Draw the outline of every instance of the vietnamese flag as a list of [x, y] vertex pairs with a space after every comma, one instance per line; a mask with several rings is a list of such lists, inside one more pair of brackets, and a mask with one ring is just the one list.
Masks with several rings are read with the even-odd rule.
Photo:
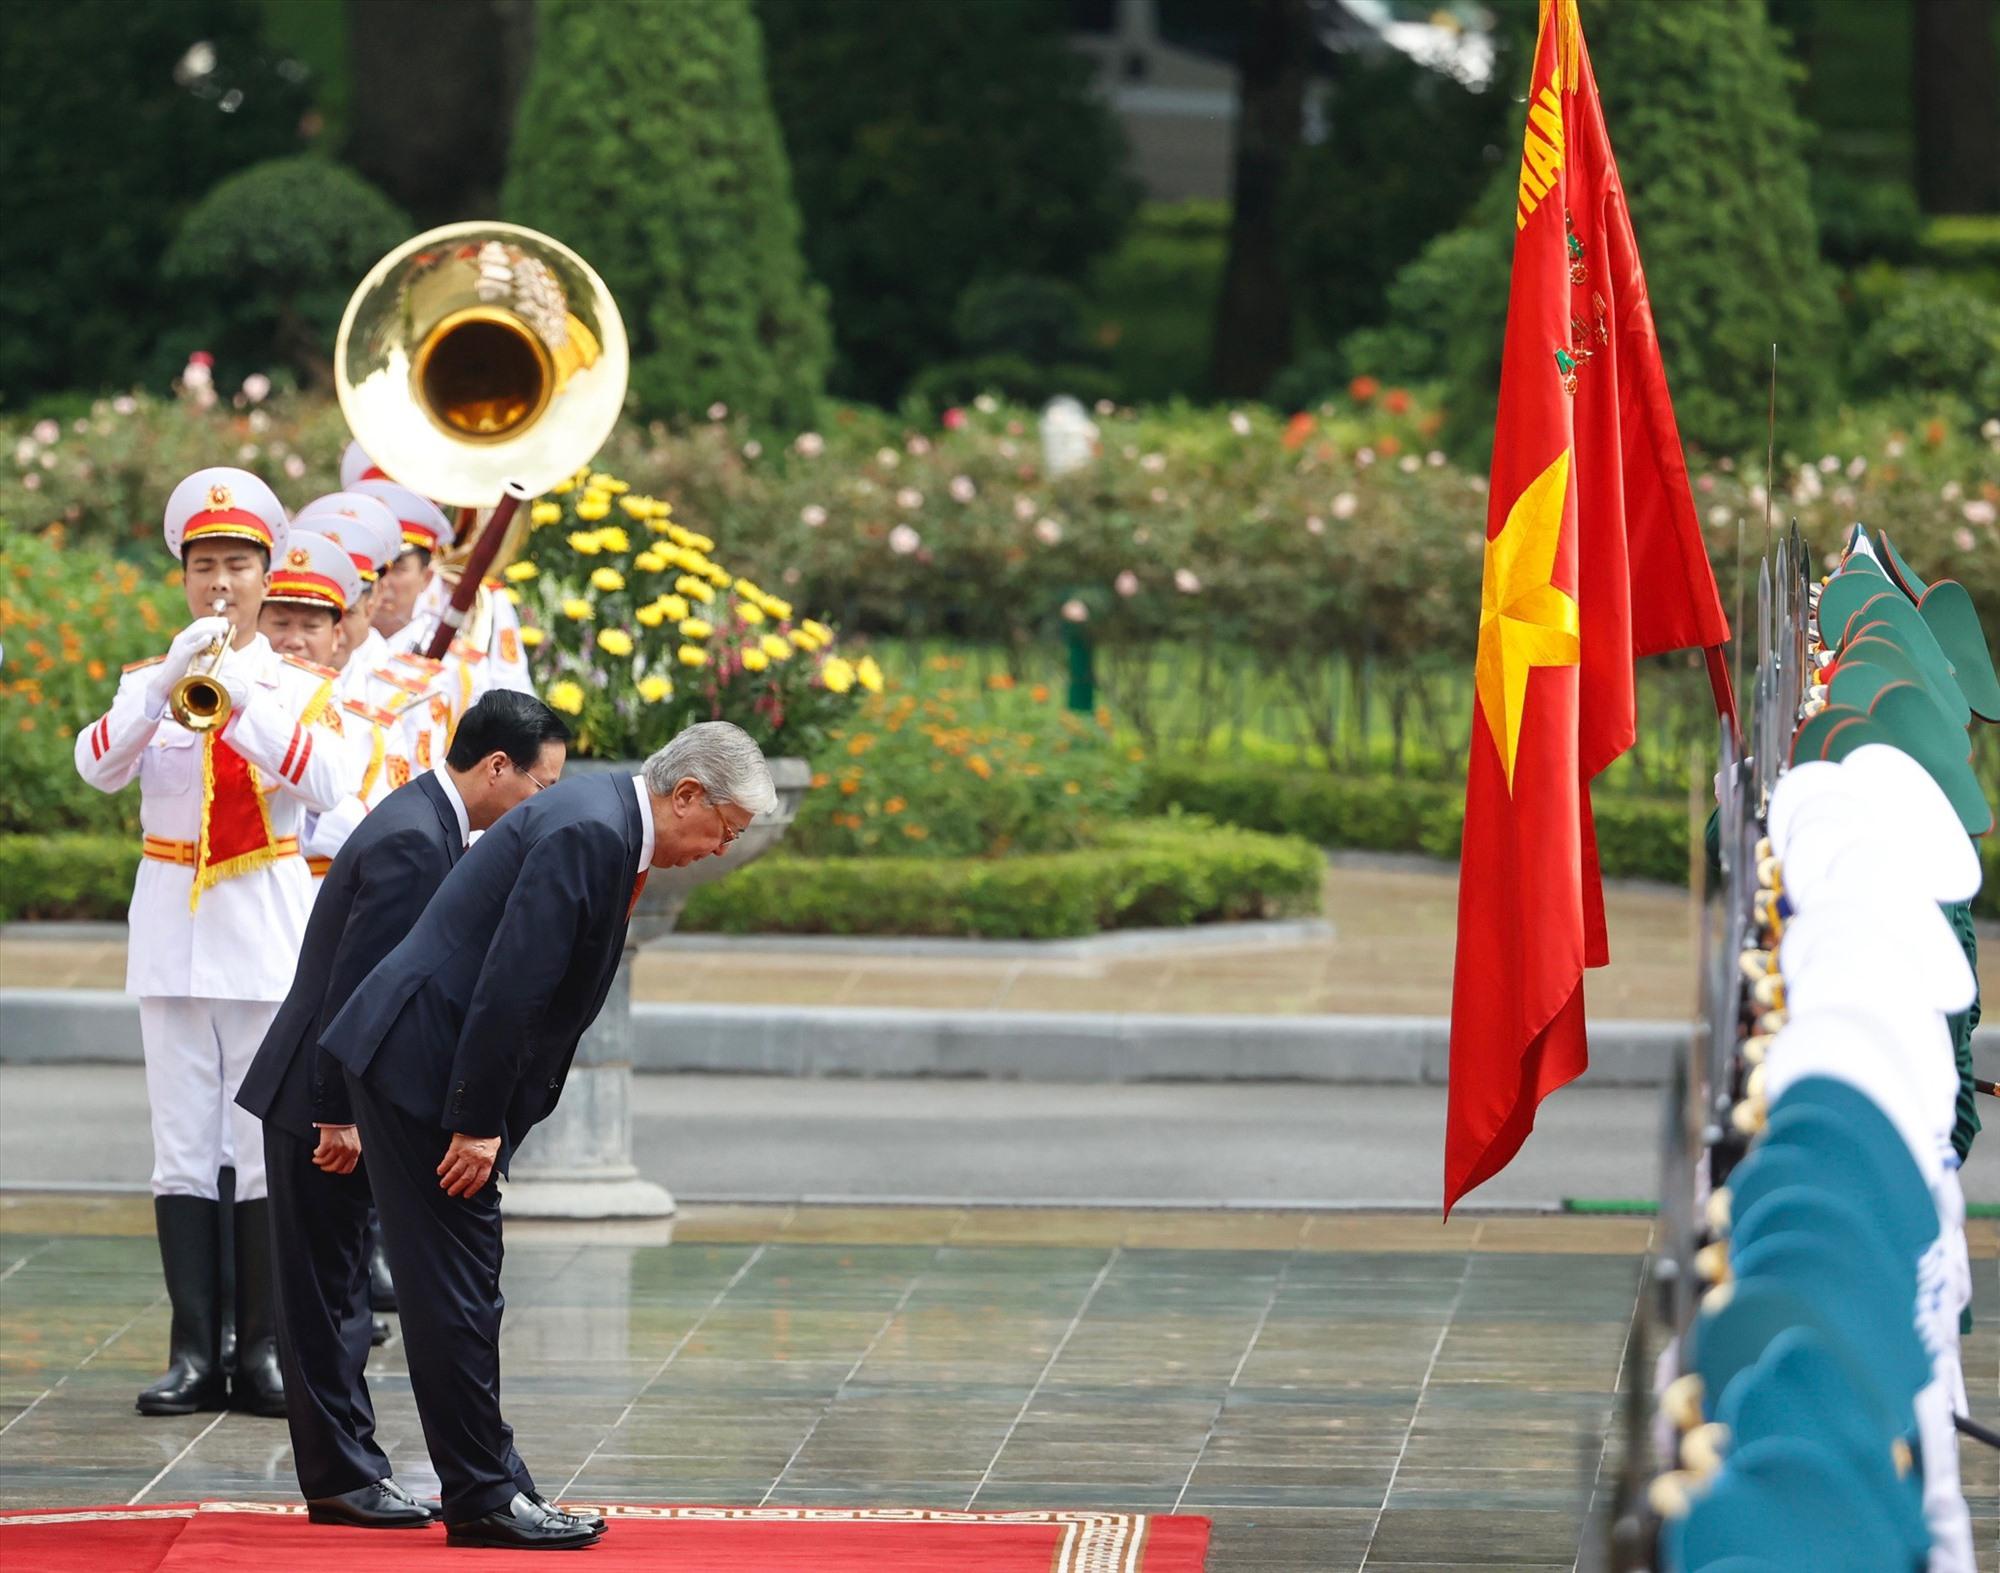
[[1446, 1210], [1510, 1162], [1532, 1128], [1539, 1101], [1586, 1068], [1583, 970], [1609, 960], [1587, 784], [1635, 740], [1635, 658], [1685, 647], [1720, 647], [1729, 635], [1697, 519], [1631, 224], [1573, 0], [1542, 0], [1517, 196], [1515, 244], [1488, 512], [1463, 845], [1451, 1036], [1444, 1197]]

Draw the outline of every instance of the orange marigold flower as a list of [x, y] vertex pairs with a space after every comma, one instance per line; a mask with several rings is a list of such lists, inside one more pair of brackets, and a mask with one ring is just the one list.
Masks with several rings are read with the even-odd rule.
[[860, 781], [855, 778], [848, 778], [841, 782], [840, 789], [843, 795], [852, 796], [860, 790]]
[[1030, 698], [1037, 703], [1044, 703], [1050, 698], [1050, 688], [1045, 684], [1037, 684], [1030, 690]]
[[87, 675], [94, 681], [103, 679], [107, 673], [104, 664], [101, 660], [93, 658], [86, 665]]
[[1386, 434], [1379, 438], [1375, 445], [1379, 454], [1384, 457], [1395, 457], [1401, 450], [1400, 441], [1392, 434]]
[[1305, 411], [1291, 415], [1285, 426], [1281, 440], [1283, 447], [1288, 451], [1297, 451], [1308, 439], [1314, 428], [1314, 417]]
[[1012, 675], [1004, 672], [998, 672], [989, 675], [987, 679], [987, 686], [990, 690], [999, 691], [1006, 691], [1012, 689], [1017, 685]]
[[830, 779], [824, 772], [816, 772], [811, 777], [810, 786], [816, 789], [825, 787]]
[[1408, 412], [1412, 402], [1410, 394], [1402, 388], [1392, 388], [1385, 397], [1384, 406], [1391, 414], [1400, 415]]
[[983, 755], [972, 755], [968, 761], [968, 767], [983, 780], [992, 778], [992, 767]]
[[1349, 396], [1357, 403], [1366, 403], [1373, 399], [1380, 389], [1379, 379], [1364, 375], [1353, 378], [1348, 387]]
[[902, 826], [903, 832], [909, 839], [921, 841], [928, 838], [929, 831], [921, 825], [912, 823]]
[[907, 805], [904, 799], [898, 796], [889, 798], [883, 805], [883, 811], [892, 816], [901, 814], [906, 809]]

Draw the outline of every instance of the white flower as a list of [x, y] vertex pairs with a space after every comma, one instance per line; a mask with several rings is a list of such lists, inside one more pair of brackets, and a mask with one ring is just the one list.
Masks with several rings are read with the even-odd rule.
[[57, 459], [53, 452], [44, 450], [39, 453], [38, 462], [43, 469], [52, 470], [56, 468]]
[[889, 532], [888, 543], [891, 549], [899, 555], [909, 555], [917, 551], [921, 544], [921, 537], [915, 529], [906, 524], [899, 524]]
[[1064, 533], [1061, 524], [1053, 518], [1045, 516], [1037, 521], [1034, 527], [1034, 534], [1043, 544], [1052, 546], [1060, 542]]
[[31, 471], [22, 477], [21, 483], [25, 489], [32, 491], [37, 490], [41, 487], [42, 479], [41, 474]]
[[1231, 411], [1229, 418], [1229, 423], [1233, 432], [1240, 437], [1249, 435], [1252, 429], [1252, 425], [1248, 416], [1240, 411]]
[[952, 478], [948, 486], [949, 493], [954, 500], [962, 504], [971, 502], [976, 495], [976, 486], [969, 476], [960, 475]]
[[210, 388], [212, 381], [212, 374], [209, 366], [201, 361], [191, 359], [183, 369], [180, 380], [183, 386], [190, 389], [199, 389]]
[[129, 395], [120, 395], [112, 400], [111, 407], [114, 412], [122, 416], [134, 413], [137, 408], [137, 400]]
[[251, 443], [245, 443], [238, 448], [237, 456], [240, 463], [248, 464], [254, 462], [259, 456], [261, 451], [258, 445]]
[[1735, 470], [1735, 460], [1731, 457], [1726, 455], [1717, 460], [1717, 467], [1726, 473]]
[[1467, 483], [1470, 489], [1477, 493], [1483, 494], [1488, 490], [1489, 482], [1484, 475], [1474, 474], [1467, 477]]
[[809, 431], [799, 435], [792, 446], [801, 457], [812, 458], [819, 456], [824, 450], [824, 439], [818, 432]]
[[1148, 492], [1149, 500], [1156, 505], [1163, 505], [1168, 501], [1169, 493], [1165, 487], [1154, 487]]
[[913, 455], [924, 455], [930, 451], [931, 445], [928, 439], [920, 434], [913, 434], [906, 442], [907, 451]]
[[809, 528], [817, 528], [825, 524], [828, 514], [824, 507], [816, 503], [807, 505], [800, 510], [800, 521]]
[[923, 494], [915, 488], [906, 487], [898, 490], [895, 500], [898, 506], [908, 511], [920, 508], [923, 502]]
[[1017, 520], [1024, 523], [1034, 517], [1038, 510], [1034, 500], [1025, 495], [1017, 495], [1013, 501], [1012, 510]]
[[51, 418], [44, 418], [36, 423], [32, 430], [33, 438], [41, 444], [48, 445], [56, 443], [60, 439], [61, 429], [59, 422]]
[[1354, 517], [1358, 507], [1358, 500], [1353, 492], [1344, 492], [1338, 494], [1332, 499], [1331, 510], [1336, 518], [1346, 520]]
[[1846, 468], [1846, 474], [1851, 478], [1858, 479], [1865, 473], [1868, 467], [1867, 461], [1864, 456], [1857, 455], [1851, 460]]
[[782, 582], [788, 586], [796, 586], [802, 578], [801, 570], [795, 566], [785, 568], [781, 575]]
[[1809, 466], [1801, 469], [1793, 487], [1793, 495], [1803, 501], [1814, 501], [1822, 494], [1823, 488], [1817, 471]]
[[1729, 524], [1734, 516], [1732, 510], [1725, 504], [1718, 504], [1710, 509], [1708, 517], [1711, 526], [1720, 527]]
[[1964, 493], [1961, 484], [1955, 480], [1946, 483], [1941, 489], [1940, 494], [1941, 500], [1948, 502], [1957, 502]]
[[1126, 444], [1121, 446], [1120, 452], [1122, 457], [1129, 461], [1137, 459], [1139, 455], [1136, 445]]
[[1900, 458], [1906, 450], [1906, 441], [1900, 437], [1891, 437], [1885, 445], [1885, 453], [1888, 458]]
[[261, 373], [253, 373], [246, 377], [241, 386], [242, 393], [253, 404], [260, 403], [270, 394], [272, 385], [269, 377]]
[[1962, 513], [1969, 523], [1984, 526], [1989, 526], [1995, 523], [1997, 511], [1994, 503], [1981, 498], [1967, 501], [1962, 508]]
[[995, 413], [999, 407], [997, 399], [992, 394], [981, 394], [974, 399], [974, 406], [980, 413], [989, 415]]
[[1088, 605], [1079, 598], [1071, 598], [1062, 605], [1061, 614], [1065, 621], [1077, 624], [1086, 623], [1089, 619], [1090, 613]]
[[1019, 450], [1017, 444], [1009, 440], [1002, 439], [997, 445], [997, 451], [1002, 457], [1011, 459], [1017, 456]]
[[1695, 483], [1696, 489], [1704, 494], [1710, 493], [1714, 490], [1715, 482], [1713, 475], [1703, 474], [1697, 478]]
[[1753, 483], [1749, 489], [1748, 495], [1751, 506], [1756, 509], [1761, 509], [1766, 502], [1767, 494], [1764, 486], [1760, 483]]
[[1138, 594], [1140, 587], [1140, 581], [1135, 573], [1128, 569], [1120, 572], [1114, 582], [1114, 588], [1121, 597], [1130, 598]]
[[1425, 461], [1428, 466], [1434, 468], [1442, 468], [1446, 461], [1446, 456], [1439, 450], [1431, 450], [1425, 457]]
[[1164, 470], [1166, 462], [1165, 456], [1160, 453], [1154, 452], [1143, 455], [1139, 461], [1141, 469], [1149, 473], [1158, 473]]
[[1420, 467], [1420, 460], [1413, 454], [1404, 456], [1398, 460], [1398, 468], [1405, 473], [1415, 473]]
[[1306, 517], [1305, 526], [1308, 533], [1315, 536], [1319, 536], [1324, 534], [1326, 527], [1324, 519], [1316, 515]]
[[893, 469], [900, 463], [900, 453], [894, 447], [884, 446], [877, 451], [876, 458], [878, 465], [886, 469]]
[[1115, 412], [1115, 406], [1113, 402], [1107, 399], [1099, 399], [1094, 406], [1094, 412], [1100, 416], [1109, 416]]
[[741, 451], [745, 459], [753, 461], [760, 457], [763, 450], [760, 442], [752, 438], [743, 444]]
[[723, 422], [727, 417], [729, 412], [726, 403], [717, 400], [709, 406], [706, 411], [707, 417], [711, 422]]
[[17, 442], [14, 452], [14, 458], [17, 465], [24, 467], [33, 463], [39, 451], [37, 445], [32, 437], [23, 437]]
[[302, 457], [296, 454], [292, 454], [285, 459], [283, 466], [284, 472], [289, 479], [297, 480], [303, 477], [306, 472], [307, 466]]
[[261, 434], [269, 429], [270, 418], [267, 412], [260, 410], [252, 410], [247, 417], [247, 423], [250, 430], [254, 433]]
[[1175, 588], [1182, 593], [1191, 595], [1199, 592], [1202, 586], [1198, 576], [1188, 569], [1180, 568], [1175, 570], [1174, 577]]
[[1990, 441], [2000, 442], [2000, 417], [1992, 417], [1982, 423], [1980, 430], [1982, 435]]
[[1856, 493], [1851, 486], [1843, 484], [1835, 488], [1831, 495], [1831, 499], [1835, 506], [1843, 510], [1851, 509], [1856, 501]]
[[[1962, 551], [1972, 551], [1975, 545], [1976, 539], [1972, 531], [1968, 528], [1961, 526], [1955, 530], [1953, 536], [1954, 544]], [[26, 479], [31, 482], [39, 482], [39, 477], [31, 476]]]
[[1355, 457], [1355, 461], [1358, 467], [1366, 468], [1375, 462], [1376, 456], [1372, 447], [1365, 446], [1357, 450]]
[[1830, 454], [1826, 454], [1818, 462], [1818, 466], [1821, 472], [1830, 474], [1839, 469], [1841, 464], [1837, 456]]
[[79, 435], [87, 433], [89, 429], [89, 422], [87, 418], [80, 417], [72, 421], [72, 432]]

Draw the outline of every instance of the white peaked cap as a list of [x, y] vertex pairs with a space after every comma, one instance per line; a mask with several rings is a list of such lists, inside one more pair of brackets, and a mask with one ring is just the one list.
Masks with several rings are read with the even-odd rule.
[[350, 441], [343, 452], [340, 468], [340, 479], [342, 490], [350, 490], [359, 482], [365, 480], [388, 480], [392, 479], [374, 463], [357, 441]]
[[1838, 765], [1842, 774], [1868, 802], [1872, 816], [1890, 838], [1898, 856], [1908, 863], [1917, 882], [1934, 901], [1969, 901], [1981, 888], [1982, 870], [1978, 852], [1945, 792], [1921, 764], [1902, 750], [1888, 744], [1868, 744], [1854, 750]]
[[1841, 1009], [1798, 1012], [1775, 1038], [1765, 1061], [1767, 1098], [1775, 1105], [1796, 1082], [1819, 1075], [1856, 1088], [1891, 1120], [1919, 1168], [1927, 1188], [1935, 1186], [1944, 1171], [1935, 1120], [1926, 1117], [1923, 1100], [1883, 1027], [1869, 1017]]
[[1829, 900], [1793, 915], [1779, 945], [1779, 965], [1789, 999], [1803, 1003], [1802, 993], [1851, 995], [1854, 989], [1873, 986], [1879, 978], [1887, 984], [1885, 997], [1948, 1015], [1968, 1009], [1976, 996], [1976, 981], [1960, 943], [1937, 905], [1893, 886], [1857, 883], [1843, 891], [1853, 899]]

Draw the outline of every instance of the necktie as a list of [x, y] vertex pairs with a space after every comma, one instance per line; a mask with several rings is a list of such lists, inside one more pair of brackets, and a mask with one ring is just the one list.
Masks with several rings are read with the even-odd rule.
[[637, 906], [651, 871], [649, 867], [637, 875], [628, 907], [627, 918], [628, 923]]

